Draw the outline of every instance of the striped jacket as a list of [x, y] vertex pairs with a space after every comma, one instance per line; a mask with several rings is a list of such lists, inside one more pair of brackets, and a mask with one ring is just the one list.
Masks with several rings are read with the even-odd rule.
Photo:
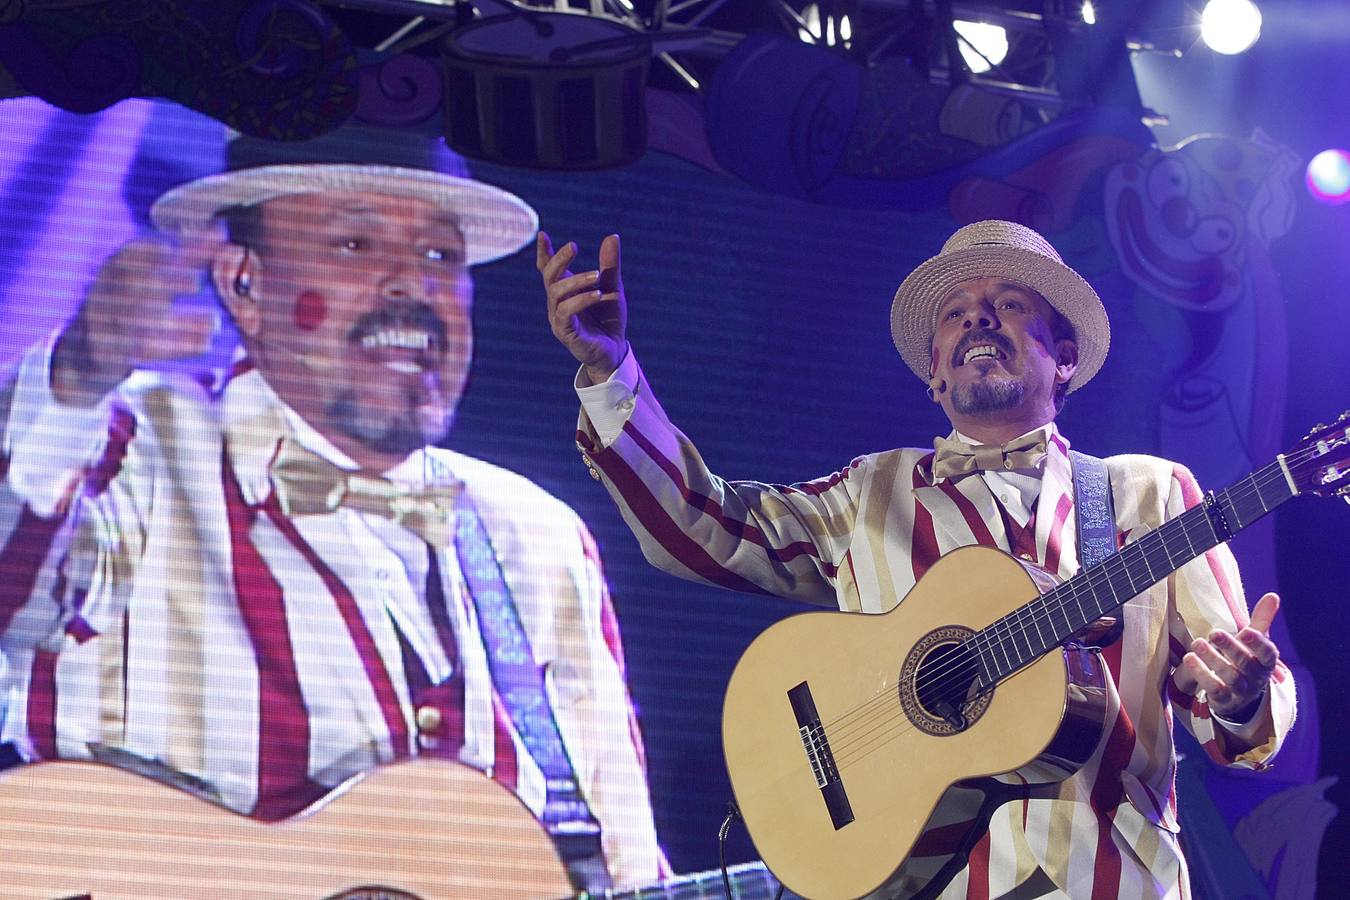
[[[584, 456], [605, 484], [652, 564], [682, 577], [735, 590], [775, 595], [874, 614], [894, 608], [938, 557], [955, 548], [979, 543], [1009, 551], [1012, 546], [996, 499], [981, 476], [932, 482], [929, 450], [901, 449], [863, 456], [828, 477], [786, 486], [723, 480], [711, 474], [693, 445], [668, 420], [631, 355], [609, 383], [578, 389], [584, 403], [577, 437]], [[1236, 631], [1249, 619], [1233, 556], [1221, 545], [1126, 603], [1122, 637], [1103, 653], [1114, 684], [1108, 713], [1111, 724], [1087, 765], [1053, 793], [1001, 806], [969, 861], [942, 897], [995, 898], [1030, 879], [1055, 896], [1143, 898], [1190, 896], [1186, 868], [1179, 846], [1174, 785], [1176, 758], [1171, 729], [1177, 718], [1218, 762], [1257, 770], [1267, 765], [1295, 718], [1294, 684], [1286, 667], [1279, 666], [1262, 710], [1243, 736], [1256, 747], [1240, 754], [1228, 750], [1224, 732], [1204, 704], [1178, 691], [1171, 674], [1194, 638], [1217, 628]], [[1108, 459], [1119, 540], [1130, 541], [1202, 500], [1191, 473], [1177, 464], [1143, 455]], [[1066, 578], [1077, 572], [1074, 508], [1067, 442], [1052, 426], [1035, 515], [1034, 552], [1027, 540], [1020, 545], [1037, 564]]]
[[[87, 759], [129, 754], [204, 788], [230, 808], [268, 821], [292, 814], [357, 772], [418, 754], [439, 753], [490, 771], [538, 814], [546, 787], [493, 688], [475, 617], [452, 547], [434, 549], [391, 521], [347, 509], [294, 519], [283, 516], [268, 485], [267, 466], [278, 440], [286, 434], [324, 455], [336, 452], [285, 408], [256, 371], [239, 375], [214, 399], [189, 379], [138, 372], [92, 412], [63, 407], [49, 395], [45, 349], [30, 351], [0, 402], [6, 412], [0, 488], [0, 648], [4, 651], [3, 736], [34, 758]], [[658, 878], [664, 865], [655, 837], [640, 744], [625, 683], [621, 646], [596, 547], [572, 510], [519, 475], [446, 450], [418, 451], [388, 475], [397, 480], [462, 485], [482, 517], [546, 682], [561, 733], [588, 800], [601, 825], [607, 862], [618, 883], [636, 886]]]

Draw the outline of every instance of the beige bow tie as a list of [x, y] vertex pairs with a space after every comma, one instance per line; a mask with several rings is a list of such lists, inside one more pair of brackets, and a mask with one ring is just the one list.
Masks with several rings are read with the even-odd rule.
[[1037, 432], [1012, 441], [1002, 447], [986, 445], [970, 445], [957, 439], [936, 438], [934, 442], [935, 452], [931, 468], [934, 482], [978, 471], [1024, 469], [1033, 468], [1039, 464], [1046, 454], [1046, 444], [1043, 432]]
[[289, 438], [284, 438], [269, 471], [269, 478], [283, 513], [292, 517], [329, 513], [344, 507], [385, 517], [414, 532], [435, 547], [447, 547], [451, 543], [454, 507], [463, 485], [428, 488], [412, 488], [371, 473], [344, 470]]

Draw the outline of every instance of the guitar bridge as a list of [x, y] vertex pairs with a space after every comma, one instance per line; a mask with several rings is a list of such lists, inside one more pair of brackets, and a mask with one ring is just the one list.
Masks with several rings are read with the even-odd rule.
[[828, 738], [813, 701], [809, 686], [805, 681], [786, 692], [799, 728], [799, 734], [816, 782], [834, 827], [836, 831], [854, 820], [854, 815], [841, 779]]

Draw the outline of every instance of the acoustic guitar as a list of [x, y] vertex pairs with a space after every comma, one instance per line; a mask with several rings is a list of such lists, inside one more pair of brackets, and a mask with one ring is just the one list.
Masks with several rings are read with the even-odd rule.
[[[7, 900], [86, 898], [93, 900], [451, 900], [555, 900], [577, 896], [544, 828], [510, 791], [475, 769], [441, 760], [419, 759], [380, 769], [354, 780], [311, 812], [280, 823], [260, 823], [149, 778], [101, 763], [53, 762], [20, 767], [0, 773], [0, 895]], [[676, 878], [637, 890], [606, 893], [613, 899], [724, 896], [721, 871]], [[779, 885], [761, 864], [742, 864], [728, 869], [736, 898], [771, 900]]]
[[1346, 496], [1350, 489], [1350, 412], [1330, 426], [1319, 426], [1288, 453], [1063, 583], [995, 549], [968, 546], [943, 556], [893, 611], [880, 615], [814, 611], [790, 617], [767, 630], [748, 649], [730, 677], [723, 715], [724, 750], [734, 792], [751, 837], [766, 864], [792, 891], [817, 900], [866, 897], [905, 898], [936, 895], [964, 865], [997, 800], [991, 776], [1014, 771], [1035, 785], [1067, 778], [1089, 758], [1101, 735], [1106, 707], [1106, 676], [1095, 654], [1072, 641], [1084, 629], [1297, 494]]

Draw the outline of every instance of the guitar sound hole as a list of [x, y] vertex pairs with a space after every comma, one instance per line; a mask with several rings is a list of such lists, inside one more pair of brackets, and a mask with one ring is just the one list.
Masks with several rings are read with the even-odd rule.
[[950, 643], [937, 646], [921, 660], [915, 678], [915, 691], [919, 705], [932, 717], [943, 720], [955, 730], [963, 730], [967, 725], [965, 707], [977, 696], [979, 675], [978, 658], [974, 651], [962, 643]]
[[964, 732], [981, 718], [992, 702], [994, 691], [984, 686], [978, 654], [969, 641], [976, 634], [971, 628], [958, 625], [943, 625], [923, 635], [905, 655], [899, 674], [898, 699], [908, 721], [921, 732], [935, 736], [948, 736]]

